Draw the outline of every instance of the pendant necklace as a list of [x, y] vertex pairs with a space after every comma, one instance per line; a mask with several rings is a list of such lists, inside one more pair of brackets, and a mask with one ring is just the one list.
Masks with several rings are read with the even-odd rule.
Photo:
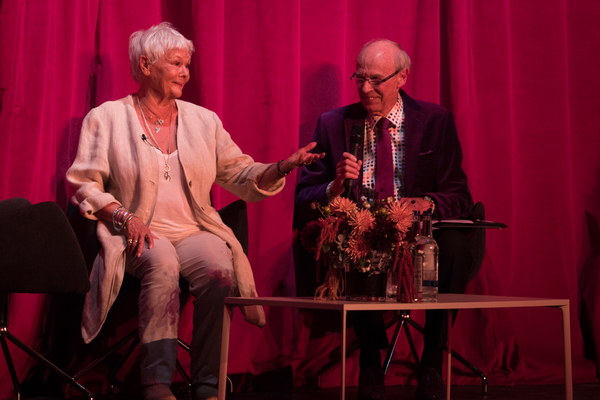
[[[148, 117], [151, 121], [154, 120], [153, 124], [155, 125], [154, 128], [155, 132], [157, 133], [160, 131], [166, 117], [166, 116], [162, 118], [156, 114], [152, 111], [144, 104], [144, 107], [146, 107], [149, 113], [148, 112]], [[155, 114], [157, 119], [155, 121], [152, 114]]]
[[[170, 111], [171, 124], [169, 132], [168, 140], [168, 147], [166, 156], [158, 144], [158, 143], [154, 137], [146, 119], [145, 115], [143, 111], [139, 96], [137, 96], [138, 106], [147, 129], [153, 141], [156, 145], [152, 144], [156, 148], [162, 153], [165, 164], [164, 169], [164, 179], [167, 181], [171, 181], [170, 171], [170, 167], [168, 163], [170, 156], [170, 142], [171, 133], [174, 129], [173, 108], [172, 104]], [[158, 119], [155, 123], [155, 130], [157, 134], [161, 127], [164, 122], [164, 119]]]

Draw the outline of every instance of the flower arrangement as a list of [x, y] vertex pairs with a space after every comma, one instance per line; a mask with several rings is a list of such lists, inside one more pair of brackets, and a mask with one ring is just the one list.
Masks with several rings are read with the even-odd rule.
[[336, 197], [326, 206], [322, 206], [318, 203], [312, 203], [312, 209], [318, 209], [322, 217], [309, 223], [301, 232], [301, 243], [317, 259], [317, 275], [322, 264], [329, 267], [323, 284], [317, 288], [315, 299], [337, 299], [344, 290], [344, 272], [346, 268], [355, 268], [366, 274], [378, 274], [385, 270], [399, 271], [399, 301], [411, 302], [414, 294], [412, 260], [409, 247], [410, 238], [406, 236], [413, 221], [413, 212], [410, 202], [388, 198], [371, 204], [364, 202], [359, 206], [353, 201], [343, 197]]

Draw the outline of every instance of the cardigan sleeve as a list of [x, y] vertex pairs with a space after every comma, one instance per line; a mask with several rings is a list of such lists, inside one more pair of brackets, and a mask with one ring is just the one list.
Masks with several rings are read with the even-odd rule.
[[110, 169], [108, 155], [109, 147], [108, 134], [97, 109], [92, 109], [85, 118], [83, 122], [77, 155], [74, 162], [66, 173], [68, 195], [72, 203], [80, 208], [81, 213], [88, 218], [95, 219], [94, 213], [112, 203], [119, 203], [112, 194], [106, 192], [105, 188], [110, 175]]
[[224, 128], [221, 121], [215, 113], [212, 114], [216, 125], [216, 183], [225, 189], [233, 193], [246, 201], [259, 201], [267, 197], [272, 196], [278, 193], [283, 189], [285, 182], [285, 178], [281, 178], [270, 187], [266, 189], [260, 189], [258, 185], [261, 175], [272, 165], [255, 162], [251, 156], [244, 154]]

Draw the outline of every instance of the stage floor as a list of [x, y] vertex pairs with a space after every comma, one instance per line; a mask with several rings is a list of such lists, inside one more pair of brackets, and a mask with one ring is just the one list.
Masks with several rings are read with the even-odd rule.
[[[490, 386], [487, 398], [481, 397], [481, 386], [452, 386], [452, 395], [453, 399], [471, 400], [564, 400], [564, 385], [537, 385], [535, 386]], [[296, 387], [292, 393], [276, 392], [267, 393], [259, 392], [233, 393], [232, 400], [326, 400], [339, 398], [339, 388], [329, 388], [317, 390]], [[577, 400], [598, 400], [600, 392], [600, 383], [592, 383], [588, 384], [573, 384], [573, 398]], [[412, 386], [390, 386], [388, 390], [388, 400], [414, 399], [416, 387]], [[128, 395], [118, 395], [113, 397], [103, 396], [95, 396], [94, 400], [142, 400], [142, 396]], [[355, 400], [357, 387], [347, 387], [347, 399]], [[40, 397], [26, 398], [23, 400], [55, 400], [60, 398]], [[83, 397], [73, 393], [71, 400], [83, 400]], [[186, 395], [180, 395], [177, 400], [190, 400]]]

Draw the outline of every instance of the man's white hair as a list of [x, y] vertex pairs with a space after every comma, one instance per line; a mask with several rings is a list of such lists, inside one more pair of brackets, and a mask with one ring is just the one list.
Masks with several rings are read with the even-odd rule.
[[375, 43], [387, 43], [393, 46], [396, 50], [393, 55], [395, 68], [397, 71], [407, 68], [410, 72], [411, 62], [409, 55], [395, 42], [387, 39], [381, 38], [377, 38], [379, 39], [374, 39], [366, 43], [362, 48], [357, 57], [357, 64], [363, 64], [364, 51], [371, 45]]

